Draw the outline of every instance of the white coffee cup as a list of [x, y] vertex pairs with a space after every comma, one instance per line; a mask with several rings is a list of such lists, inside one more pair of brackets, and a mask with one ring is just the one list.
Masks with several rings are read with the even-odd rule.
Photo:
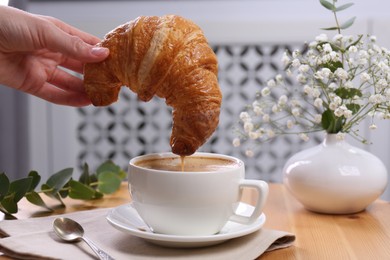
[[[129, 188], [133, 205], [143, 220], [154, 232], [173, 235], [181, 235], [194, 236], [211, 235], [219, 232], [228, 221], [233, 221], [245, 224], [251, 224], [260, 216], [268, 194], [268, 186], [266, 182], [259, 180], [245, 180], [245, 164], [239, 159], [225, 155], [209, 153], [197, 153], [184, 159], [185, 166], [184, 172], [168, 169], [151, 169], [153, 163], [157, 164], [171, 160], [173, 164], [180, 165], [180, 157], [171, 153], [159, 153], [140, 156], [130, 160], [128, 174]], [[257, 201], [251, 216], [242, 216], [235, 213], [240, 201], [244, 187], [251, 187], [257, 189]], [[202, 169], [187, 172], [186, 168], [191, 167], [191, 163], [195, 165], [200, 162], [206, 164], [212, 164], [221, 162], [223, 166], [216, 166], [210, 171]], [[227, 161], [228, 165], [224, 166]]]

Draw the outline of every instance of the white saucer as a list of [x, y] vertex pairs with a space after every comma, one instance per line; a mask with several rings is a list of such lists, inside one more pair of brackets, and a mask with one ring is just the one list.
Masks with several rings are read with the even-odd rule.
[[[145, 224], [131, 204], [126, 204], [110, 210], [106, 218], [110, 224], [119, 230], [144, 239], [152, 243], [169, 247], [200, 247], [218, 244], [231, 239], [247, 235], [260, 229], [264, 225], [266, 218], [264, 213], [253, 223], [249, 225], [240, 224], [238, 223], [229, 221], [222, 229], [219, 233], [213, 235], [201, 236], [186, 236], [170, 235], [154, 233], [148, 229], [146, 224]], [[245, 203], [240, 203], [236, 213], [249, 216], [253, 211], [254, 207]], [[144, 228], [146, 231], [141, 230], [137, 228]]]

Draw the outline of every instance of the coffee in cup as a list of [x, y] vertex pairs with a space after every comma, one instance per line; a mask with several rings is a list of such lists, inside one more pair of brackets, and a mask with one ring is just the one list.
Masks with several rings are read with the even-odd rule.
[[238, 168], [239, 164], [237, 161], [224, 158], [215, 158], [204, 156], [187, 156], [183, 158], [176, 156], [161, 158], [157, 157], [136, 161], [135, 165], [140, 167], [145, 168], [156, 170], [170, 171], [193, 172], [202, 172], [219, 171], [231, 168]]
[[[133, 205], [143, 220], [154, 232], [173, 235], [185, 235], [189, 236], [198, 235], [211, 235], [219, 232], [228, 221], [233, 221], [245, 224], [251, 224], [260, 216], [268, 194], [268, 186], [266, 182], [259, 180], [245, 180], [245, 164], [239, 159], [224, 155], [209, 153], [196, 153], [190, 156], [186, 156], [184, 160], [184, 171], [182, 171], [182, 162], [181, 157], [170, 153], [160, 153], [141, 156], [132, 159], [129, 164], [128, 178], [130, 191]], [[244, 187], [251, 187], [257, 189], [258, 198], [251, 216], [242, 216], [235, 213], [240, 201]]]

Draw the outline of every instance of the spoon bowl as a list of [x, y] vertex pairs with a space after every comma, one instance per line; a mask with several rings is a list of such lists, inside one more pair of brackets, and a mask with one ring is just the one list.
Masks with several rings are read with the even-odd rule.
[[56, 218], [53, 224], [53, 228], [58, 237], [59, 237], [65, 241], [72, 242], [81, 240], [84, 234], [84, 230], [82, 226], [79, 223], [68, 218]]
[[104, 251], [97, 247], [91, 240], [87, 239], [84, 235], [84, 230], [82, 226], [77, 222], [69, 218], [60, 217], [55, 219], [53, 223], [53, 229], [57, 236], [63, 240], [69, 242], [76, 242], [81, 240], [85, 241], [96, 254], [100, 259], [113, 260], [111, 256]]

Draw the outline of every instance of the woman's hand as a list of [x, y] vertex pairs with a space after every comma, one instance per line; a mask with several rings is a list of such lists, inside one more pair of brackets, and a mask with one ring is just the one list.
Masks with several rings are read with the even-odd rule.
[[57, 19], [50, 17], [35, 15], [10, 7], [0, 6], [0, 83], [57, 104], [73, 106], [83, 106], [91, 104], [83, 88], [83, 80], [76, 76], [71, 71], [82, 73], [84, 62], [98, 62], [103, 60], [110, 54], [108, 49], [94, 46], [100, 39], [77, 29]]

